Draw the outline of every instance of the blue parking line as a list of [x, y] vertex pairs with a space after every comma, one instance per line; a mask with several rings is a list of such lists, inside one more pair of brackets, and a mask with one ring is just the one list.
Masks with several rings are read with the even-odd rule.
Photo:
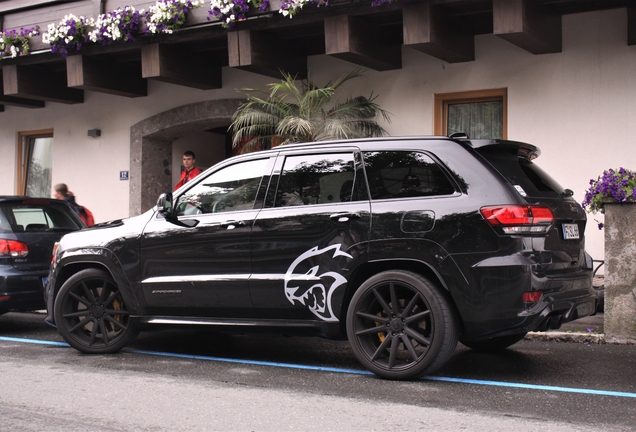
[[458, 378], [430, 376], [426, 376], [421, 379], [437, 381], [453, 382], [480, 385], [484, 385], [527, 389], [574, 393], [588, 394], [610, 396], [636, 398], [636, 393], [621, 392], [600, 390], [597, 390], [563, 387], [516, 383], [501, 382], [495, 381]]
[[[208, 361], [286, 368], [361, 375], [373, 375], [371, 371], [362, 370], [305, 365], [286, 363], [239, 359], [197, 355], [182, 354], [141, 350], [126, 349], [122, 352], [137, 354], [179, 358]], [[467, 384], [539, 390], [561, 392], [596, 395], [620, 397], [636, 398], [636, 393], [563, 387], [493, 381], [459, 378], [432, 376], [423, 376], [421, 380], [449, 382]], [[0, 340], [15, 342], [49, 345], [68, 347], [68, 343], [62, 342], [6, 337], [0, 336]]]
[[69, 343], [63, 342], [50, 341], [33, 339], [17, 338], [0, 336], [0, 340], [4, 340], [6, 341], [26, 343], [46, 345], [52, 345], [59, 346], [70, 347]]
[[297, 369], [312, 370], [340, 373], [344, 373], [366, 375], [373, 375], [371, 371], [328, 367], [295, 364], [275, 362], [271, 362], [254, 360], [236, 359], [217, 357], [196, 355], [180, 354], [164, 352], [159, 352], [139, 350], [121, 350], [125, 352], [141, 354], [183, 358], [210, 361], [214, 361], [230, 363], [236, 363], [253, 365], [277, 367]]

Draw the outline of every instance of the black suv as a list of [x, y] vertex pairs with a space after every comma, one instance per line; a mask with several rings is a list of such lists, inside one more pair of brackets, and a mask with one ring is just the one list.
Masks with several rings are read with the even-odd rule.
[[86, 354], [119, 351], [141, 330], [164, 325], [189, 325], [236, 332], [265, 331], [348, 339], [360, 363], [379, 376], [392, 379], [407, 379], [430, 373], [444, 365], [460, 342], [474, 349], [503, 349], [521, 340], [527, 332], [559, 328], [560, 324], [595, 313], [597, 297], [592, 287], [592, 270], [586, 263], [584, 247], [585, 213], [571, 195], [531, 161], [540, 154], [538, 147], [513, 141], [454, 139], [442, 137], [402, 137], [289, 145], [229, 159], [211, 168], [175, 192], [163, 194], [155, 208], [139, 216], [103, 224], [62, 237], [47, 282], [48, 322], [56, 325], [67, 343]]

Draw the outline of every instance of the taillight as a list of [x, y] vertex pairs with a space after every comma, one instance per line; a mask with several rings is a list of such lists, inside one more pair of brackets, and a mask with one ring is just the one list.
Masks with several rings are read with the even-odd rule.
[[499, 227], [506, 234], [542, 234], [548, 232], [554, 220], [553, 213], [549, 207], [526, 205], [509, 205], [505, 206], [495, 206], [483, 207], [480, 211], [485, 220], [493, 226]]
[[522, 295], [522, 301], [525, 303], [534, 303], [540, 300], [542, 296], [542, 291], [531, 291], [529, 292], [524, 292]]
[[0, 239], [0, 258], [12, 257], [13, 258], [24, 257], [28, 255], [28, 246], [24, 243], [19, 241], [11, 240]]

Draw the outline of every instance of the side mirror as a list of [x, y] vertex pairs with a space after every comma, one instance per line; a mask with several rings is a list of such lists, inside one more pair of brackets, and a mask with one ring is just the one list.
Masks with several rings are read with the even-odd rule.
[[172, 212], [172, 199], [173, 201], [172, 193], [164, 193], [160, 195], [160, 196], [157, 202], [157, 211], [165, 217], [169, 216]]

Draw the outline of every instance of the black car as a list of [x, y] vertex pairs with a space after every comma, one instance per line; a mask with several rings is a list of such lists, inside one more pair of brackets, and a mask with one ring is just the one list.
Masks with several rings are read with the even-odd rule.
[[454, 139], [442, 137], [402, 137], [290, 145], [229, 159], [211, 168], [175, 192], [161, 195], [155, 208], [139, 216], [103, 224], [62, 237], [47, 283], [48, 322], [55, 325], [68, 344], [85, 353], [112, 353], [127, 345], [140, 330], [165, 326], [195, 326], [222, 331], [301, 334], [348, 339], [359, 361], [380, 377], [408, 380], [444, 366], [459, 342], [477, 350], [503, 349], [521, 340], [527, 332], [556, 329], [563, 323], [595, 313], [597, 297], [592, 287], [592, 269], [586, 265], [584, 243], [585, 213], [571, 195], [531, 161], [540, 154], [538, 147], [513, 141]]
[[12, 311], [27, 311], [45, 309], [44, 292], [44, 285], [51, 263], [53, 246], [64, 234], [80, 229], [85, 226], [66, 202], [54, 199], [19, 196], [0, 196], [0, 315]]

